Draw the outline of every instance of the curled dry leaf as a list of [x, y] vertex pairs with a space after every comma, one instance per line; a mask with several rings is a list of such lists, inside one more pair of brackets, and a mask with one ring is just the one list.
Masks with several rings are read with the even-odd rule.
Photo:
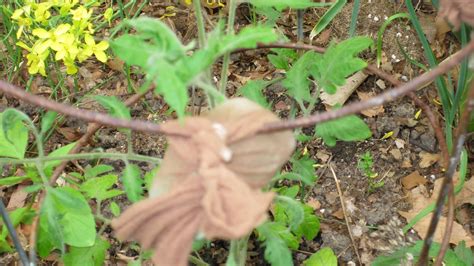
[[419, 165], [421, 168], [427, 168], [429, 167], [440, 160], [440, 155], [438, 154], [434, 154], [422, 151], [419, 155], [420, 156], [420, 160]]
[[321, 100], [326, 106], [333, 107], [337, 105], [343, 105], [352, 94], [365, 80], [369, 76], [365, 72], [359, 71], [347, 79], [345, 84], [337, 89], [336, 93], [332, 94], [328, 94], [328, 93], [323, 91], [320, 96]]
[[[383, 106], [382, 105], [361, 111], [362, 114], [368, 117], [374, 117], [382, 113], [385, 111]], [[362, 102], [369, 99], [375, 96], [376, 95], [372, 92], [367, 92], [357, 91], [358, 96]]]
[[456, 30], [460, 28], [461, 22], [466, 23], [474, 27], [474, 4], [472, 0], [441, 0], [440, 5], [439, 16], [446, 18], [454, 27]]
[[[188, 254], [191, 250], [193, 240], [199, 233], [207, 238], [236, 239], [250, 233], [252, 229], [266, 219], [267, 210], [273, 198], [273, 193], [264, 192], [260, 189], [270, 181], [274, 174], [288, 159], [295, 147], [295, 142], [291, 131], [254, 135], [262, 124], [279, 120], [273, 113], [246, 99], [239, 98], [228, 101], [216, 108], [204, 117], [194, 117], [186, 118], [182, 121], [172, 121], [164, 124], [163, 128], [169, 135], [169, 145], [150, 192], [151, 198], [138, 203], [126, 210], [121, 217], [113, 221], [112, 225], [120, 239], [136, 240], [146, 249], [155, 249], [154, 262], [160, 265], [187, 265]], [[188, 137], [177, 137], [184, 134]]]

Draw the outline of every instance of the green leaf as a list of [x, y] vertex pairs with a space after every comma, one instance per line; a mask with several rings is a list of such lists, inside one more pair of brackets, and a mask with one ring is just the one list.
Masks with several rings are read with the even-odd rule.
[[171, 28], [166, 24], [159, 19], [143, 16], [127, 21], [127, 23], [133, 27], [138, 32], [144, 36], [150, 38], [154, 41], [156, 46], [160, 48], [159, 52], [164, 52], [169, 54], [184, 55], [185, 51], [185, 47], [181, 43], [179, 39]]
[[170, 64], [163, 61], [153, 67], [153, 73], [157, 73], [156, 74], [155, 82], [157, 86], [155, 92], [163, 96], [166, 102], [171, 108], [175, 110], [179, 118], [182, 118], [184, 115], [186, 107], [188, 100], [188, 94], [187, 86], [185, 82], [183, 82], [182, 77], [176, 72], [174, 67]]
[[[76, 143], [77, 142], [74, 142], [59, 148], [47, 155], [47, 157], [54, 157], [66, 155], [73, 149]], [[44, 162], [44, 171], [47, 176], [51, 175], [53, 171], [53, 169], [61, 163], [61, 160], [53, 160], [49, 161]]]
[[57, 113], [52, 111], [47, 111], [42, 118], [41, 123], [41, 134], [43, 134], [47, 132], [51, 127], [55, 121], [56, 117], [57, 117]]
[[360, 141], [371, 137], [371, 131], [362, 119], [354, 115], [350, 115], [334, 120], [326, 122], [316, 125], [315, 134], [323, 139], [327, 146], [334, 146], [337, 140], [348, 141]]
[[157, 173], [159, 169], [159, 166], [157, 166], [150, 171], [145, 174], [144, 178], [145, 188], [149, 191], [150, 191], [153, 184], [154, 178], [155, 178]]
[[314, 213], [314, 212], [313, 208], [305, 204], [301, 204], [303, 205], [304, 213], [304, 217], [303, 221], [300, 225], [294, 232], [297, 237], [300, 238], [303, 236], [308, 240], [312, 240], [316, 237], [319, 232], [320, 228], [320, 223], [319, 219]]
[[295, 50], [291, 49], [272, 49], [271, 51], [277, 53], [275, 54], [269, 54], [267, 57], [272, 65], [276, 68], [278, 69], [282, 69], [288, 71], [290, 67], [289, 68], [289, 63], [298, 58], [298, 55]]
[[321, 7], [328, 6], [328, 4], [324, 3], [316, 3], [311, 0], [290, 0], [292, 1], [286, 0], [246, 0], [242, 2], [246, 2], [250, 3], [255, 6], [260, 8], [265, 7], [275, 7], [276, 9], [281, 11], [283, 9], [287, 8], [300, 9], [304, 9], [310, 7]]
[[88, 179], [96, 177], [113, 170], [115, 168], [109, 165], [100, 164], [93, 167], [86, 167], [84, 174], [85, 179]]
[[338, 86], [344, 85], [348, 76], [366, 67], [367, 63], [361, 59], [355, 56], [373, 44], [373, 40], [367, 37], [353, 37], [355, 38], [348, 39], [336, 45], [331, 45], [323, 55], [316, 54], [313, 60], [313, 65], [311, 72], [313, 76], [321, 87], [329, 94], [334, 94]]
[[130, 112], [128, 108], [124, 103], [114, 96], [105, 96], [98, 95], [94, 96], [94, 98], [97, 102], [101, 104], [103, 107], [107, 109], [108, 113], [112, 116], [119, 118], [126, 119], [130, 120], [131, 118]]
[[93, 246], [87, 247], [70, 247], [69, 252], [64, 255], [63, 260], [65, 266], [99, 266], [104, 265], [105, 257], [107, 249], [110, 247], [110, 243], [107, 241], [97, 237]]
[[469, 247], [466, 247], [465, 242], [463, 239], [455, 248], [454, 251], [457, 257], [464, 262], [464, 265], [467, 266], [474, 265], [474, 257], [473, 253]]
[[304, 265], [313, 266], [337, 266], [337, 258], [334, 253], [332, 249], [328, 247], [323, 247], [317, 252], [310, 256], [310, 258], [305, 261], [304, 260]]
[[112, 214], [116, 217], [118, 217], [119, 216], [121, 212], [120, 207], [116, 202], [113, 201], [111, 202], [109, 207]]
[[26, 176], [9, 176], [11, 177], [0, 178], [0, 186], [9, 186], [14, 185], [20, 183], [25, 180], [28, 179], [30, 179], [30, 177]]
[[239, 91], [242, 95], [251, 100], [257, 103], [263, 107], [268, 108], [269, 106], [263, 93], [263, 91], [266, 87], [268, 83], [269, 82], [267, 82], [263, 80], [250, 80], [243, 86], [239, 89]]
[[289, 173], [285, 172], [279, 174], [271, 180], [273, 181], [277, 181], [286, 179], [288, 180], [302, 182], [307, 185], [312, 185], [314, 182], [314, 178], [309, 179], [307, 177], [297, 173], [291, 172]]
[[310, 34], [310, 39], [312, 39], [325, 29], [334, 18], [342, 9], [346, 4], [348, 0], [337, 0], [325, 13], [319, 20], [313, 29]]
[[276, 190], [280, 196], [281, 195], [288, 197], [295, 198], [298, 194], [300, 189], [300, 186], [298, 185], [294, 185], [289, 187], [285, 186], [281, 187], [276, 189]]
[[[8, 214], [12, 224], [15, 228], [17, 226], [25, 220], [25, 217], [29, 216], [34, 215], [34, 211], [30, 209], [23, 207], [22, 208], [18, 208], [12, 211], [9, 211]], [[9, 243], [6, 240], [7, 237], [9, 233], [6, 227], [5, 227], [2, 222], [0, 240], [0, 251], [5, 252], [11, 252], [12, 250]]]
[[122, 180], [124, 187], [126, 193], [128, 198], [131, 202], [135, 202], [139, 201], [142, 197], [143, 190], [142, 186], [143, 182], [141, 178], [140, 170], [138, 166], [132, 164], [128, 164], [123, 171]]
[[291, 252], [288, 246], [298, 247], [298, 241], [285, 226], [274, 222], [268, 222], [261, 225], [257, 228], [258, 235], [258, 239], [263, 242], [263, 244], [265, 247], [264, 258], [273, 266], [288, 266], [293, 265], [293, 262]]
[[101, 201], [123, 194], [124, 192], [116, 189], [108, 190], [117, 183], [118, 177], [115, 175], [105, 175], [103, 176], [89, 179], [80, 185], [80, 190], [86, 194], [88, 198], [93, 198]]
[[58, 249], [64, 254], [65, 246], [63, 232], [62, 227], [60, 223], [61, 217], [61, 213], [57, 210], [55, 201], [53, 195], [48, 192], [41, 206], [39, 221], [39, 229], [37, 245], [38, 251], [40, 257], [44, 258], [48, 256], [53, 249]]
[[310, 72], [310, 68], [315, 62], [315, 57], [317, 56], [313, 51], [307, 52], [296, 61], [291, 68], [287, 73], [285, 80], [283, 80], [282, 85], [288, 89], [288, 93], [297, 101], [302, 105], [304, 101], [311, 102], [315, 100], [311, 97], [309, 86], [310, 82], [309, 80]]
[[[416, 241], [415, 245], [407, 247], [403, 247], [390, 254], [386, 256], [379, 256], [372, 262], [371, 266], [376, 266], [399, 265], [405, 261], [408, 253], [414, 258], [414, 261], [417, 261], [423, 245], [423, 241]], [[463, 265], [463, 262], [458, 258], [453, 250], [448, 249], [445, 256], [443, 261], [448, 265]], [[437, 256], [439, 252], [440, 248], [440, 244], [434, 242], [431, 246], [429, 253], [429, 257], [432, 258]]]
[[[3, 121], [3, 113], [0, 113], [0, 156], [5, 157], [10, 157], [14, 158], [23, 159], [26, 149], [28, 141], [28, 130], [27, 128], [20, 119], [14, 119], [8, 118], [9, 121]], [[8, 128], [4, 128], [6, 124]]]
[[44, 226], [46, 233], [53, 234], [52, 243], [54, 248], [61, 248], [63, 242], [69, 245], [77, 247], [89, 247], [93, 245], [96, 238], [95, 221], [90, 208], [87, 202], [81, 193], [69, 187], [61, 187], [59, 188], [48, 188], [45, 200], [47, 203], [42, 206], [41, 212], [42, 216], [47, 222]]
[[317, 163], [307, 154], [302, 156], [298, 158], [298, 153], [295, 153], [295, 157], [294, 155], [290, 160], [292, 164], [292, 172], [300, 175], [306, 184], [313, 185], [317, 178], [317, 177], [315, 173], [314, 165]]
[[302, 223], [304, 219], [304, 213], [303, 204], [294, 199], [290, 197], [278, 195], [277, 200], [278, 200], [275, 206], [275, 221], [283, 224], [287, 223], [292, 231], [295, 231]]
[[114, 53], [122, 60], [129, 65], [135, 65], [144, 68], [148, 67], [148, 62], [153, 58], [155, 58], [156, 47], [146, 42], [143, 38], [139, 36], [129, 35], [122, 35], [111, 42], [110, 45]]

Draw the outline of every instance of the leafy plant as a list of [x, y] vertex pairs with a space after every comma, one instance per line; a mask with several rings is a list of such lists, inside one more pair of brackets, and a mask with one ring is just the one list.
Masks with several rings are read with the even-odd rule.
[[384, 185], [384, 181], [378, 180], [378, 173], [374, 172], [373, 169], [373, 161], [372, 154], [368, 151], [362, 155], [359, 159], [358, 163], [358, 167], [368, 179], [369, 188], [368, 189], [369, 193], [373, 192], [378, 188], [382, 187]]

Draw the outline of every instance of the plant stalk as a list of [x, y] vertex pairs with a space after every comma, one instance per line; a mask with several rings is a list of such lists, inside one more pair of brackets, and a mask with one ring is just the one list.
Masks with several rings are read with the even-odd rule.
[[[229, 67], [230, 59], [230, 53], [226, 53], [223, 58], [223, 60], [221, 74], [220, 92], [225, 95], [226, 88], [228, 79], [227, 76], [227, 72]], [[227, 30], [227, 35], [231, 35], [234, 34], [234, 26], [237, 3], [237, 0], [230, 0], [228, 4], [229, 6], [229, 12]]]

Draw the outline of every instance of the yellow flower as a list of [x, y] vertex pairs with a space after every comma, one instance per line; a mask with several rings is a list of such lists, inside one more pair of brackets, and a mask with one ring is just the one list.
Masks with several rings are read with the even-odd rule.
[[43, 2], [43, 3], [38, 4], [34, 13], [35, 15], [35, 21], [39, 23], [47, 23], [48, 20], [51, 15], [51, 14], [49, 11], [50, 7], [51, 9], [52, 4], [47, 2]]
[[104, 18], [109, 24], [109, 25], [111, 24], [111, 20], [113, 15], [113, 9], [111, 8], [107, 8], [107, 9], [104, 13]]
[[66, 67], [66, 73], [71, 75], [77, 73], [78, 70], [75, 64], [74, 65], [74, 60], [70, 58], [65, 58], [65, 60], [63, 60], [64, 64]]
[[45, 65], [46, 67], [45, 61], [47, 58], [49, 54], [49, 50], [48, 49], [44, 49], [44, 47], [41, 42], [38, 42], [34, 44], [32, 48], [28, 47], [25, 43], [21, 42], [17, 42], [18, 47], [19, 46], [30, 52], [27, 56], [27, 60], [28, 72], [33, 75], [39, 73], [44, 76], [46, 76]]
[[71, 26], [70, 24], [60, 24], [56, 29], [49, 31], [39, 28], [33, 30], [32, 34], [40, 38], [40, 40], [42, 43], [39, 47], [44, 48], [50, 48], [55, 51], [55, 60], [63, 60], [67, 57], [73, 60], [75, 59], [79, 52], [77, 46], [75, 43], [75, 38], [73, 34], [69, 33]]
[[84, 6], [80, 6], [74, 10], [70, 11], [73, 16], [73, 18], [72, 19], [76, 21], [87, 20], [91, 17], [92, 13], [92, 9], [88, 11]]
[[107, 56], [104, 51], [109, 47], [109, 46], [108, 42], [104, 41], [102, 41], [97, 44], [95, 42], [92, 36], [88, 34], [86, 34], [84, 39], [85, 43], [85, 44], [82, 51], [78, 57], [79, 61], [82, 61], [94, 54], [96, 58], [100, 61], [105, 63], [107, 60]]
[[166, 17], [172, 17], [176, 15], [174, 6], [167, 6], [165, 10], [166, 10], [165, 14], [160, 17], [160, 19], [162, 19]]
[[14, 11], [11, 17], [12, 20], [16, 20], [18, 25], [19, 25], [19, 28], [16, 34], [18, 40], [21, 36], [23, 32], [24, 28], [32, 25], [32, 20], [30, 17], [31, 9], [31, 5], [27, 5], [23, 7]]

